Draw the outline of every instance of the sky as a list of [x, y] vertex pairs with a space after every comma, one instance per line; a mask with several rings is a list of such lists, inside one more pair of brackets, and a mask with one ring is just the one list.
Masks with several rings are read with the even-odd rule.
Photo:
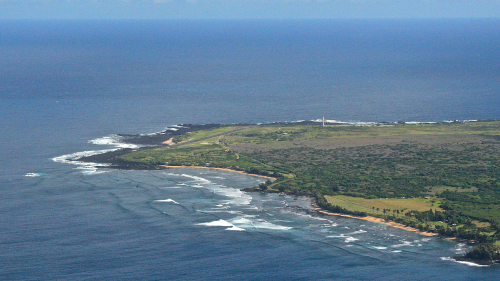
[[0, 19], [285, 19], [318, 18], [500, 18], [500, 0], [0, 0]]

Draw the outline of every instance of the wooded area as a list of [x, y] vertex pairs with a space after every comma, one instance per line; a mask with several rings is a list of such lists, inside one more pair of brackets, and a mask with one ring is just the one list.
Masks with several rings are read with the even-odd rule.
[[[381, 124], [369, 126], [325, 126], [285, 123], [254, 126], [209, 140], [210, 131], [197, 131], [175, 138], [179, 142], [205, 137], [204, 143], [195, 142], [187, 146], [173, 149], [161, 148], [140, 151], [121, 156], [123, 161], [141, 163], [149, 167], [164, 165], [201, 166], [226, 168], [275, 177], [276, 181], [269, 181], [251, 189], [255, 190], [314, 196], [320, 206], [331, 211], [360, 215], [371, 215], [393, 220], [423, 230], [487, 242], [494, 242], [500, 239], [500, 121], [485, 122], [447, 123], [409, 125], [405, 124]], [[333, 204], [325, 196], [348, 196], [374, 200], [381, 198], [423, 198], [434, 199], [437, 205], [429, 210], [398, 209], [387, 207], [370, 210], [365, 210]], [[224, 131], [220, 126], [214, 133]]]

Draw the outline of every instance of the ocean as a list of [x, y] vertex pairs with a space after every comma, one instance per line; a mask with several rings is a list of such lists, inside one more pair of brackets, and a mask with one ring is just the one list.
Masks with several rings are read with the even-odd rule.
[[450, 257], [464, 253], [470, 246], [463, 242], [424, 236], [372, 222], [314, 215], [308, 198], [243, 192], [242, 188], [258, 185], [262, 178], [222, 171], [187, 169], [156, 171], [124, 171], [67, 163], [66, 157], [125, 146], [112, 140], [121, 133], [154, 133], [176, 124], [241, 123], [326, 119], [350, 122], [478, 120], [500, 119], [500, 19], [450, 20], [243, 20], [102, 21], [94, 20], [26, 21], [0, 20], [0, 158], [2, 165], [0, 172], [0, 280], [397, 280], [495, 280], [500, 273], [498, 266], [484, 267], [454, 261]]

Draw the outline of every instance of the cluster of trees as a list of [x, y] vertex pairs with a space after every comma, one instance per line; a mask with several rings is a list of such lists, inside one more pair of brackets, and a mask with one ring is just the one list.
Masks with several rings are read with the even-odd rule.
[[492, 243], [482, 243], [476, 247], [472, 250], [467, 253], [466, 257], [477, 260], [481, 260], [492, 261], [500, 259], [500, 257], [499, 248]]
[[[329, 149], [316, 149], [303, 147], [288, 149], [279, 149], [254, 153], [250, 156], [263, 162], [271, 161], [281, 168], [297, 175], [297, 179], [303, 181], [298, 184], [315, 183], [315, 187], [327, 187], [333, 191], [357, 192], [378, 197], [421, 197], [427, 195], [433, 186], [445, 186], [463, 189], [474, 187], [484, 190], [492, 190], [496, 193], [500, 191], [500, 181], [495, 179], [500, 172], [500, 157], [494, 158], [483, 155], [500, 154], [495, 150], [486, 150], [480, 155], [473, 154], [474, 150], [468, 150], [466, 145], [460, 146], [461, 150], [451, 149], [444, 147], [425, 147], [417, 145], [402, 144], [398, 145], [375, 145], [349, 148]], [[486, 177], [491, 180], [485, 182]]]
[[459, 216], [457, 216], [457, 214], [453, 212], [447, 212], [433, 211], [431, 208], [430, 210], [422, 212], [411, 210], [405, 213], [406, 216], [412, 217], [422, 222], [425, 221], [438, 221], [456, 223], [462, 223], [469, 220], [468, 218], [464, 218]]
[[[271, 184], [274, 190], [296, 194], [315, 194], [319, 206], [329, 211], [364, 216], [366, 212], [353, 211], [327, 202], [323, 195], [333, 195], [340, 194], [368, 198], [403, 197], [426, 197], [433, 186], [445, 186], [454, 187], [452, 191], [445, 191], [437, 195], [446, 199], [441, 206], [444, 211], [404, 211], [404, 217], [400, 217], [402, 210], [386, 210], [381, 216], [421, 230], [439, 233], [443, 235], [464, 238], [484, 242], [498, 240], [500, 235], [491, 233], [497, 231], [500, 221], [500, 207], [500, 187], [497, 178], [500, 173], [500, 157], [489, 157], [496, 154], [500, 155], [498, 151], [490, 151], [490, 156], [475, 155], [479, 148], [466, 144], [454, 149], [450, 152], [446, 147], [424, 147], [415, 145], [403, 144], [392, 146], [374, 146], [323, 150], [301, 147], [301, 148], [274, 150], [253, 153], [249, 156], [262, 162], [272, 162], [276, 168], [297, 176], [291, 180], [282, 178]], [[478, 228], [471, 223], [472, 219], [491, 222], [491, 226], [487, 230]], [[267, 190], [271, 183], [261, 185], [261, 190]], [[489, 216], [484, 216], [484, 209], [489, 209]], [[463, 192], [462, 189], [475, 191]]]
[[454, 191], [446, 191], [437, 195], [447, 199], [447, 203], [443, 206], [444, 212], [416, 212], [411, 215], [421, 221], [445, 221], [456, 224], [471, 218], [495, 223], [495, 218], [500, 221], [500, 209], [493, 206], [500, 206], [500, 151], [497, 146], [491, 145], [480, 146], [465, 143], [452, 146], [448, 144], [438, 145], [401, 144], [395, 145], [374, 145], [358, 147], [348, 147], [333, 149], [317, 149], [305, 147], [259, 151], [249, 154], [250, 157], [264, 163], [272, 163], [275, 168], [296, 175], [295, 179], [274, 185], [282, 191], [299, 194], [310, 194], [316, 192], [330, 195], [341, 194], [371, 198], [425, 197], [436, 188], [449, 187]]

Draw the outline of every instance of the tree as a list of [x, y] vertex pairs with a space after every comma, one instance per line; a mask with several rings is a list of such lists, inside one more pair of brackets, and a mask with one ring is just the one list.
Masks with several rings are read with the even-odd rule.
[[498, 247], [495, 246], [491, 243], [481, 243], [481, 244], [466, 254], [466, 257], [474, 259], [485, 260], [492, 260], [500, 258], [500, 256], [498, 252]]

